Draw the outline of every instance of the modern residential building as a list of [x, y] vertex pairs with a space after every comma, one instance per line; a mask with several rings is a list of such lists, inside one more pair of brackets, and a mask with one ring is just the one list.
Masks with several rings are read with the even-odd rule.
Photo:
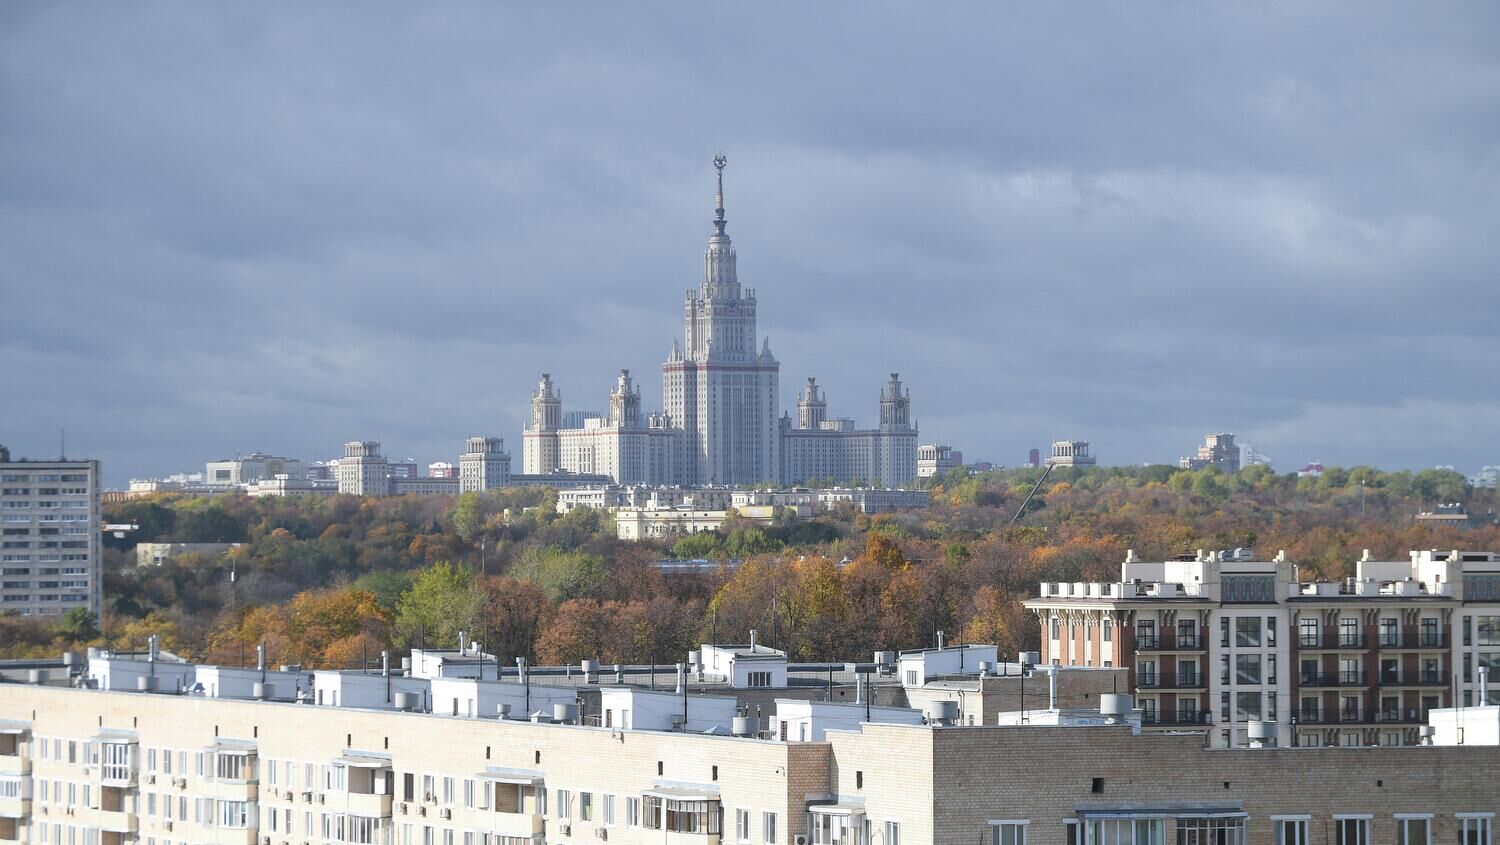
[[611, 393], [609, 416], [571, 420], [563, 413], [561, 395], [546, 372], [531, 397], [531, 413], [523, 434], [523, 468], [526, 475], [546, 475], [559, 471], [608, 475], [614, 483], [687, 486], [752, 485], [769, 481], [796, 484], [817, 480], [902, 486], [916, 479], [917, 427], [910, 413], [910, 396], [895, 373], [881, 394], [879, 427], [857, 431], [851, 422], [826, 418], [826, 401], [811, 378], [798, 403], [798, 419], [778, 415], [779, 363], [758, 331], [756, 290], [742, 287], [737, 276], [737, 257], [726, 228], [722, 175], [724, 160], [719, 157], [715, 215], [699, 287], [686, 291], [683, 309], [684, 330], [663, 364], [663, 412], [642, 413], [639, 389], [623, 369]]
[[[549, 711], [499, 706], [536, 685], [447, 678], [452, 687], [510, 688], [495, 708], [436, 699], [434, 681], [390, 675], [313, 673], [323, 705], [290, 703], [281, 687], [306, 683], [304, 673], [235, 669], [228, 680], [195, 681], [184, 695], [178, 683], [114, 685], [109, 690], [3, 683], [0, 694], [0, 841], [51, 844], [195, 843], [401, 845], [567, 845], [603, 841], [626, 845], [1158, 845], [1427, 844], [1492, 845], [1500, 748], [1492, 744], [1357, 748], [1256, 747], [1211, 750], [1193, 733], [1142, 734], [1121, 696], [1098, 695], [1088, 709], [1062, 704], [998, 713], [992, 723], [961, 724], [951, 700], [935, 700], [923, 712], [865, 702], [837, 703], [773, 692], [760, 720], [739, 695], [700, 695], [592, 684], [601, 704], [586, 716], [579, 705], [557, 700]], [[1497, 717], [1481, 712], [1475, 724], [1492, 725]], [[245, 674], [265, 677], [245, 688]]]
[[924, 478], [944, 475], [954, 469], [964, 466], [962, 452], [953, 449], [949, 445], [932, 444], [919, 446], [917, 453], [917, 477]]
[[0, 548], [0, 611], [33, 616], [56, 616], [78, 606], [96, 615], [101, 611], [102, 573], [100, 466], [98, 460], [13, 460], [8, 449], [0, 447]]
[[1244, 443], [1240, 445], [1240, 464], [1242, 468], [1258, 465], [1270, 466], [1273, 463], [1271, 457], [1260, 452], [1251, 443]]
[[1179, 458], [1179, 468], [1196, 470], [1209, 466], [1214, 466], [1226, 473], [1237, 473], [1241, 464], [1241, 448], [1235, 444], [1235, 435], [1231, 433], [1213, 433], [1205, 435], [1205, 443], [1200, 446], [1195, 456]]
[[1050, 454], [1043, 463], [1047, 466], [1072, 466], [1077, 467], [1097, 465], [1097, 459], [1090, 453], [1088, 440], [1063, 440], [1052, 442]]
[[[1173, 729], [1199, 725], [1216, 747], [1245, 745], [1256, 723], [1275, 726], [1269, 739], [1281, 745], [1398, 745], [1419, 743], [1429, 710], [1479, 704], [1480, 674], [1500, 666], [1500, 555], [1486, 552], [1412, 551], [1409, 561], [1377, 561], [1366, 555], [1347, 582], [1301, 582], [1295, 565], [1282, 554], [1269, 561], [1257, 560], [1246, 550], [1197, 554], [1163, 562], [1147, 562], [1128, 555], [1116, 583], [1043, 583], [1040, 596], [1025, 603], [1042, 621], [1042, 661], [1065, 665], [1127, 667], [1145, 725]], [[1499, 686], [1489, 701], [1500, 703]]]
[[478, 436], [467, 439], [466, 450], [460, 457], [458, 475], [461, 492], [475, 492], [506, 487], [511, 484], [511, 456], [505, 452], [503, 438]]

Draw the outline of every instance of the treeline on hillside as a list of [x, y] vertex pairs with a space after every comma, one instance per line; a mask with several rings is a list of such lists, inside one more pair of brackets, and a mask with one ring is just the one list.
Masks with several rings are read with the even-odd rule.
[[[108, 506], [107, 520], [141, 525], [123, 541], [108, 540], [104, 618], [56, 626], [0, 615], [0, 655], [46, 654], [90, 642], [140, 646], [152, 632], [184, 655], [232, 663], [264, 641], [277, 661], [341, 667], [382, 649], [453, 645], [461, 628], [507, 660], [520, 655], [551, 664], [591, 657], [613, 662], [676, 661], [695, 641], [744, 639], [752, 628], [799, 659], [818, 660], [930, 644], [937, 629], [956, 640], [997, 642], [1006, 653], [1034, 646], [1037, 632], [1018, 602], [1034, 594], [1038, 581], [1113, 579], [1128, 548], [1147, 560], [1203, 549], [1252, 547], [1266, 557], [1284, 549], [1307, 578], [1343, 578], [1366, 547], [1378, 557], [1400, 558], [1417, 548], [1500, 549], [1500, 530], [1492, 522], [1465, 529], [1417, 524], [1412, 515], [1442, 502], [1463, 501], [1480, 522], [1496, 508], [1496, 491], [1469, 489], [1457, 473], [1329, 469], [1319, 478], [1278, 475], [1256, 466], [1229, 477], [1216, 471], [1146, 467], [1054, 470], [1016, 526], [1009, 523], [1041, 471], [1019, 470], [935, 478], [930, 508], [872, 517], [847, 510], [802, 520], [782, 515], [767, 526], [732, 519], [722, 531], [659, 542], [620, 542], [608, 514], [584, 508], [558, 516], [553, 493], [532, 489], [446, 497], [146, 498]], [[147, 540], [244, 543], [225, 557], [186, 556], [161, 567], [135, 568], [131, 546]], [[663, 574], [651, 563], [666, 556], [721, 562], [699, 574]]]

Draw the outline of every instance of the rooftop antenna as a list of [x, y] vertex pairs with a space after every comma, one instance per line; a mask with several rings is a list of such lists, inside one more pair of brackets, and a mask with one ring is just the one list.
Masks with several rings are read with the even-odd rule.
[[60, 427], [60, 461], [66, 461], [66, 450], [65, 427]]

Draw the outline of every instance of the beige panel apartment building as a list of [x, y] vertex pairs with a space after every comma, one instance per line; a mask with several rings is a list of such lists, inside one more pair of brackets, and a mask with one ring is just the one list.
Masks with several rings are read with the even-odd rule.
[[9, 451], [0, 445], [0, 547], [0, 612], [13, 612], [21, 615], [56, 616], [81, 606], [97, 616], [101, 606], [102, 568], [100, 466], [97, 460], [12, 460]]
[[0, 841], [89, 845], [212, 843], [406, 845], [528, 845], [609, 842], [648, 845], [1158, 845], [1311, 845], [1434, 844], [1491, 845], [1500, 750], [1498, 746], [1208, 749], [1193, 733], [1136, 734], [1129, 725], [1043, 727], [864, 724], [853, 730], [828, 730], [826, 742], [806, 742], [197, 697], [2, 684], [0, 702]]

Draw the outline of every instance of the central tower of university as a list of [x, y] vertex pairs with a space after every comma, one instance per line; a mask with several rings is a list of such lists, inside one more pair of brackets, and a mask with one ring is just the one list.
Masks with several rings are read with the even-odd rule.
[[895, 372], [880, 395], [880, 426], [860, 431], [851, 419], [827, 416], [828, 403], [811, 377], [801, 396], [797, 420], [779, 414], [779, 366], [766, 340], [757, 335], [757, 301], [754, 289], [740, 287], [736, 255], [726, 228], [723, 186], [724, 157], [714, 159], [717, 175], [715, 212], [699, 286], [685, 292], [683, 332], [663, 364], [663, 412], [641, 414], [639, 389], [624, 369], [609, 396], [609, 414], [587, 414], [565, 428], [561, 397], [547, 373], [531, 396], [531, 416], [523, 433], [524, 473], [539, 477], [560, 473], [604, 475], [620, 484], [747, 486], [765, 482], [902, 485], [916, 481], [916, 425], [910, 414], [910, 397]]
[[679, 476], [684, 484], [751, 484], [780, 478], [778, 413], [777, 409], [779, 364], [770, 352], [768, 340], [759, 343], [756, 328], [756, 298], [754, 289], [742, 289], [737, 278], [737, 258], [726, 228], [723, 188], [724, 157], [720, 156], [714, 162], [718, 172], [715, 217], [705, 256], [703, 277], [698, 289], [685, 292], [683, 345], [675, 343], [663, 367], [664, 408], [673, 425], [683, 430], [676, 462]]

